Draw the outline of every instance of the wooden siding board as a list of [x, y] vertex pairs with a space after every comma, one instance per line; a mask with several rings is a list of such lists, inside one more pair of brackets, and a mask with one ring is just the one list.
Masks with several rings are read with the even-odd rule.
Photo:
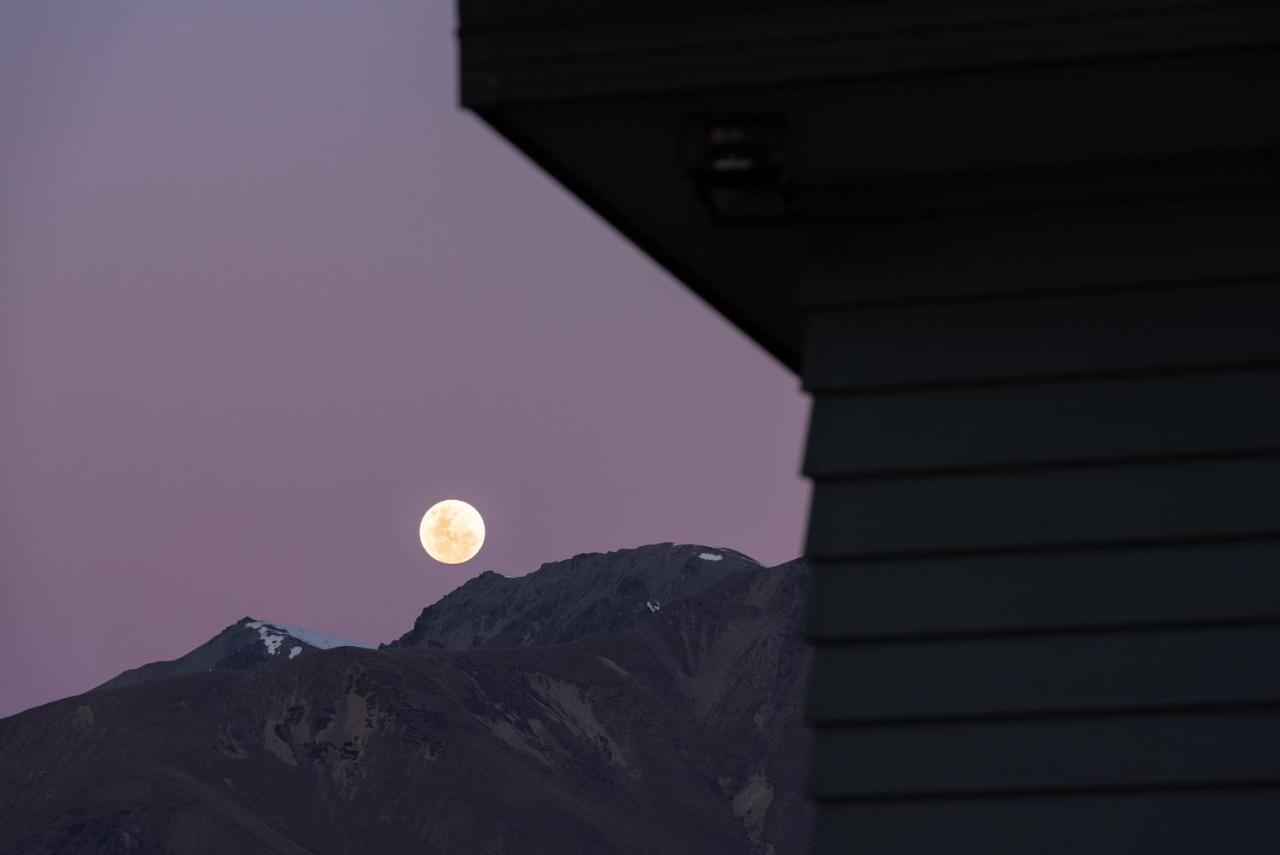
[[899, 726], [823, 728], [814, 735], [812, 791], [817, 798], [859, 798], [1024, 790], [1053, 790], [1108, 787], [1143, 787], [1194, 786], [1247, 782], [1280, 784], [1280, 710], [977, 722], [954, 722]]
[[[816, 393], [805, 470], [815, 481], [807, 552], [814, 563], [808, 635], [816, 641], [806, 713], [815, 727], [813, 791], [820, 803], [816, 851], [966, 851], [952, 842], [985, 809], [1001, 827], [971, 851], [1054, 851], [1075, 810], [1093, 830], [1061, 852], [1107, 851], [1107, 810], [1124, 851], [1165, 851], [1141, 825], [1164, 813], [1171, 791], [1200, 788], [1181, 808], [1213, 815], [1217, 788], [1239, 793], [1280, 784], [1280, 750], [1269, 750], [1280, 724], [1280, 378], [1280, 280], [1264, 278], [1160, 287], [965, 296], [943, 293], [818, 309], [811, 319], [805, 386]], [[949, 829], [935, 838], [893, 818], [905, 806], [916, 822]], [[1114, 794], [1093, 804], [1071, 800], [1088, 790]], [[1254, 823], [1238, 798], [1220, 807]], [[1036, 801], [1011, 802], [1008, 793], [1037, 793]], [[1023, 824], [1025, 812], [1044, 812], [1037, 823]]]
[[805, 303], [815, 311], [829, 311], [839, 307], [1014, 294], [1275, 278], [1280, 272], [1280, 198], [1259, 196], [1215, 199], [1172, 200], [1039, 211], [997, 212], [809, 228], [808, 259], [802, 278]]
[[935, 852], [950, 855], [991, 855], [995, 853], [1032, 853], [1046, 855], [1170, 855], [1174, 853], [1227, 853], [1234, 855], [1271, 855], [1275, 850], [1275, 817], [1280, 814], [1280, 788], [1264, 788], [1094, 794], [1056, 797], [1036, 796], [891, 802], [861, 802], [818, 805], [812, 851], [817, 855], [918, 855]]
[[1151, 292], [1124, 291], [1092, 294], [1048, 295], [1036, 298], [836, 310], [812, 315], [806, 353], [805, 384], [812, 392], [921, 385], [964, 384], [1271, 362], [1280, 361], [1280, 289], [1269, 282]]
[[1183, 374], [1165, 377], [831, 396], [818, 397], [813, 406], [804, 472], [813, 478], [935, 469], [985, 467], [1164, 456], [1222, 454], [1280, 448], [1280, 369]]
[[859, 722], [1072, 713], [1225, 705], [1280, 704], [1280, 624], [1120, 632], [863, 643], [843, 646], [820, 646], [814, 651], [807, 714], [814, 723]]
[[816, 557], [898, 554], [1170, 539], [1224, 539], [1280, 533], [1280, 457], [1004, 472], [816, 483], [811, 513], [807, 553]]
[[880, 561], [819, 562], [813, 565], [808, 630], [811, 639], [827, 642], [881, 637], [987, 633], [1253, 620], [1280, 618], [1280, 540], [1272, 541], [1162, 545], [1120, 549], [1079, 550]]

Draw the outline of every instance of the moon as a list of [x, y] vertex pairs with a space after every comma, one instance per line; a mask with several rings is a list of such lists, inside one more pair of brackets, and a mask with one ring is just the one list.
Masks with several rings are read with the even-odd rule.
[[433, 505], [422, 517], [419, 529], [420, 540], [425, 551], [434, 559], [444, 564], [461, 564], [473, 558], [480, 551], [485, 539], [485, 525], [482, 517], [475, 507], [465, 501], [454, 499], [446, 499]]

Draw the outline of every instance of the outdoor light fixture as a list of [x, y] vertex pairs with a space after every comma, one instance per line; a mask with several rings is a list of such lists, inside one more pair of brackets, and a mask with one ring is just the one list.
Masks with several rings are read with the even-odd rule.
[[701, 120], [691, 123], [686, 139], [686, 163], [698, 189], [716, 219], [727, 222], [744, 222], [779, 219], [790, 216], [793, 211], [783, 156], [784, 128], [782, 121], [765, 119], [744, 120]]

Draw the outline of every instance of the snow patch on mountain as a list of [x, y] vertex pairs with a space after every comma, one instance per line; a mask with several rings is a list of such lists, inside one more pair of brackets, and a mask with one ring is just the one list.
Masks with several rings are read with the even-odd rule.
[[[355, 647], [373, 649], [378, 645], [355, 641], [283, 623], [255, 620], [244, 623], [244, 628], [256, 629], [271, 655], [276, 655], [283, 641], [286, 636], [318, 649], [330, 649], [340, 647]], [[298, 654], [291, 652], [290, 658]]]
[[718, 561], [722, 560], [724, 556], [716, 553], [703, 552], [698, 555], [699, 559], [710, 561]]
[[271, 632], [274, 627], [265, 626], [263, 621], [253, 621], [245, 624], [245, 628], [256, 629], [269, 654], [273, 656], [277, 654], [285, 636]]

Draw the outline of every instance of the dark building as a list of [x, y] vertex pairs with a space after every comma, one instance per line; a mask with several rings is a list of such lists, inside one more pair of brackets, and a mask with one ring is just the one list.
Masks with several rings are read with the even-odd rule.
[[808, 712], [816, 735], [812, 783], [819, 854], [1274, 852], [1280, 784], [1280, 3], [1219, 0], [1023, 0], [1019, 2], [773, 2], [734, 0], [461, 0], [462, 101], [800, 376], [815, 400], [805, 467], [815, 486], [807, 550], [815, 568], [809, 632], [816, 649]]

